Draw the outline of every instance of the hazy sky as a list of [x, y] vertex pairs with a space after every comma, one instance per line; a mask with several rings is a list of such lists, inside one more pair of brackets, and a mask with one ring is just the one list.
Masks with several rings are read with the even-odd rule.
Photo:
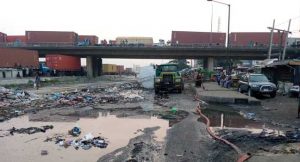
[[[213, 7], [213, 31], [218, 31], [218, 19], [220, 19], [220, 32], [227, 32], [227, 17], [228, 7], [220, 4], [208, 2], [205, 0], [108, 0], [6, 0], [1, 2], [0, 17], [0, 31], [12, 35], [24, 35], [26, 30], [39, 30], [74, 31], [80, 34], [92, 34], [96, 35], [101, 39], [114, 39], [118, 36], [148, 36], [153, 37], [156, 43], [159, 39], [171, 40], [171, 30], [196, 31], [205, 31], [209, 32], [211, 27], [211, 16]], [[294, 37], [300, 37], [300, 0], [219, 0], [219, 1], [231, 4], [231, 32], [268, 31], [267, 27], [272, 25], [273, 19], [276, 19], [276, 27], [279, 28], [287, 29], [288, 19], [292, 18], [291, 30]], [[148, 62], [144, 60], [137, 60], [133, 61], [123, 60], [121, 62], [128, 66], [132, 64], [142, 64]], [[108, 59], [103, 62], [120, 62], [121, 61]], [[162, 60], [157, 60], [159, 64]]]

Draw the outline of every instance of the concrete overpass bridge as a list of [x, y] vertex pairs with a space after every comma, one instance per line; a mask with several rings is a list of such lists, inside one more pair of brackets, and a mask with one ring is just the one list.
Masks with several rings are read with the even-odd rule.
[[[232, 47], [228, 49], [225, 47], [172, 47], [174, 46], [166, 47], [124, 47], [114, 46], [110, 47], [102, 46], [49, 46], [32, 45], [34, 46], [14, 47], [15, 48], [21, 48], [30, 50], [34, 50], [38, 51], [40, 57], [43, 57], [47, 54], [62, 54], [82, 57], [87, 58], [87, 66], [88, 76], [97, 76], [101, 74], [102, 58], [123, 58], [146, 59], [202, 59], [206, 60], [206, 67], [212, 70], [213, 66], [214, 59], [232, 59], [255, 60], [262, 60], [267, 58], [268, 47], [261, 48], [237, 47]], [[300, 55], [300, 48], [288, 48], [286, 58], [298, 58]], [[278, 48], [272, 49], [272, 53], [279, 53], [280, 49]], [[279, 57], [276, 54], [271, 57]]]

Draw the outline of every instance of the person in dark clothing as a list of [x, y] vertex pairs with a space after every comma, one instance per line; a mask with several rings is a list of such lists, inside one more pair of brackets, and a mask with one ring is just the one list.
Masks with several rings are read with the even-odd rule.
[[20, 73], [19, 71], [16, 76], [17, 78], [21, 78]]
[[201, 87], [202, 86], [203, 78], [201, 73], [198, 73], [196, 79], [196, 84], [195, 82], [196, 87]]
[[40, 85], [40, 78], [39, 73], [37, 73], [35, 79], [35, 83], [37, 91]]

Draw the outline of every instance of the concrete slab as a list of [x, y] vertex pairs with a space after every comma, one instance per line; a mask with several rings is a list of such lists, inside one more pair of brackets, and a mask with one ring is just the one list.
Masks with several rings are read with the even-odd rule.
[[236, 104], [243, 104], [258, 105], [261, 103], [260, 100], [256, 99], [256, 98], [245, 95], [238, 92], [234, 88], [230, 89], [225, 88], [221, 87], [215, 82], [207, 82], [205, 83], [204, 84], [204, 88], [196, 88], [197, 94], [200, 98], [202, 100], [212, 103], [217, 103]]

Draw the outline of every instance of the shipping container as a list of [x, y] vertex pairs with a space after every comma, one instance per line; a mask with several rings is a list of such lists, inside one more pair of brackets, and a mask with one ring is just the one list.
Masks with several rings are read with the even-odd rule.
[[6, 40], [7, 40], [8, 43], [17, 42], [19, 42], [26, 43], [26, 39], [25, 35], [8, 35]]
[[138, 46], [153, 46], [153, 38], [151, 37], [117, 37], [116, 40], [116, 44], [119, 45]]
[[14, 68], [18, 67], [25, 68], [25, 67], [32, 68], [38, 68], [39, 62], [38, 52], [36, 51], [27, 50], [19, 49], [4, 48], [0, 48], [0, 67], [3, 68]]
[[117, 72], [120, 73], [124, 73], [125, 69], [124, 65], [117, 65]]
[[26, 31], [26, 40], [27, 44], [50, 44], [69, 45], [76, 45], [78, 41], [78, 34], [74, 32], [53, 31]]
[[5, 43], [7, 38], [7, 34], [0, 32], [0, 43]]
[[[268, 47], [270, 42], [270, 32], [233, 32], [231, 33], [230, 34], [230, 45], [233, 47], [237, 46], [248, 47]], [[279, 32], [274, 32], [273, 39], [273, 46], [277, 46], [284, 45], [285, 40], [286, 38], [286, 34], [278, 33]]]
[[226, 38], [226, 33], [210, 32], [202, 32], [182, 31], [172, 31], [171, 42], [171, 43], [174, 47], [175, 45], [184, 46], [219, 46], [223, 47], [225, 46]]
[[126, 68], [125, 71], [126, 74], [132, 74], [133, 72], [133, 68]]
[[117, 74], [118, 70], [117, 72], [117, 65], [113, 64], [102, 64], [102, 70], [103, 74]]
[[88, 40], [90, 43], [90, 45], [95, 45], [99, 43], [98, 41], [98, 37], [94, 35], [79, 35], [79, 41], [84, 41]]
[[80, 57], [75, 56], [71, 56], [56, 54], [51, 54], [46, 55], [46, 65], [51, 69], [58, 71], [79, 71], [81, 70], [81, 66]]

